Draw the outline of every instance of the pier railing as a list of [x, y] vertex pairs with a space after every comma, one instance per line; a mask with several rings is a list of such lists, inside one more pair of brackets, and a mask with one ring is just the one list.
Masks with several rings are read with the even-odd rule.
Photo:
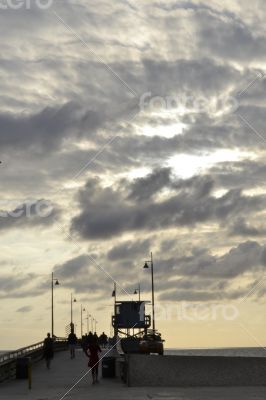
[[[5, 353], [0, 356], [0, 383], [7, 380], [15, 379], [16, 375], [16, 363], [18, 358], [25, 357], [31, 357], [32, 363], [38, 362], [42, 359], [43, 353], [43, 341], [31, 345], [26, 347], [21, 348], [17, 350]], [[67, 340], [64, 338], [56, 338], [54, 342], [54, 351], [61, 351], [67, 349]]]

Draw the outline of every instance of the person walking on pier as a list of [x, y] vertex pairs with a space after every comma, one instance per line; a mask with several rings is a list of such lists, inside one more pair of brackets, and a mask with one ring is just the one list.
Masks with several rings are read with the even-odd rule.
[[44, 359], [46, 360], [46, 365], [47, 369], [50, 369], [51, 360], [53, 359], [54, 353], [54, 345], [53, 340], [50, 336], [50, 333], [47, 333], [47, 336], [44, 341], [43, 352]]
[[98, 383], [98, 373], [99, 355], [100, 351], [101, 353], [101, 348], [99, 347], [98, 342], [94, 337], [93, 340], [89, 345], [86, 353], [89, 358], [88, 366], [91, 368], [92, 376], [92, 380], [93, 380], [92, 384]]
[[73, 329], [71, 329], [71, 332], [68, 337], [68, 343], [70, 351], [70, 355], [71, 359], [75, 358], [75, 350], [77, 343], [77, 338], [76, 334], [75, 334]]

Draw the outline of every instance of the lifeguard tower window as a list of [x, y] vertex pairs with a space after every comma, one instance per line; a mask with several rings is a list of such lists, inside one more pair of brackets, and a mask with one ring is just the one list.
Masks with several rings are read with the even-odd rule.
[[145, 315], [145, 302], [139, 301], [126, 301], [122, 302], [116, 302], [116, 314], [113, 320], [113, 325], [118, 328], [124, 329], [139, 328], [146, 328], [150, 326], [150, 317]]

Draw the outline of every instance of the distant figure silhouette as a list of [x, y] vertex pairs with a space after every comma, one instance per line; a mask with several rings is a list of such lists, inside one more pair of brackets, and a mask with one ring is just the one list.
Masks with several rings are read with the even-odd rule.
[[99, 339], [99, 343], [101, 347], [105, 348], [107, 346], [108, 342], [108, 338], [106, 334], [105, 333], [104, 331], [100, 336]]
[[98, 370], [99, 358], [99, 354], [101, 351], [101, 349], [98, 344], [97, 340], [94, 338], [92, 342], [90, 343], [86, 352], [86, 353], [89, 358], [88, 366], [91, 368], [92, 374], [92, 380], [93, 380], [92, 384], [98, 383]]
[[46, 360], [46, 365], [47, 369], [50, 369], [51, 360], [53, 359], [54, 353], [54, 345], [53, 340], [50, 336], [50, 333], [47, 333], [47, 336], [44, 341], [43, 352], [44, 359]]
[[71, 332], [68, 337], [68, 343], [70, 351], [70, 355], [71, 359], [75, 358], [75, 350], [77, 343], [77, 337], [73, 330], [71, 330]]

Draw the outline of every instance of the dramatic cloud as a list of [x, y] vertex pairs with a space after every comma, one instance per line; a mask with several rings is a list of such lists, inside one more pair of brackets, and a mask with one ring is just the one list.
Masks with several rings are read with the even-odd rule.
[[[129, 198], [124, 198], [124, 193], [111, 187], [102, 187], [97, 179], [89, 180], [84, 189], [80, 191], [79, 201], [82, 213], [72, 220], [72, 232], [78, 232], [81, 237], [87, 239], [109, 238], [120, 233], [137, 230], [155, 230], [178, 226], [194, 226], [209, 221], [215, 221], [222, 224], [229, 222], [231, 218], [254, 210], [259, 211], [265, 209], [266, 199], [264, 195], [248, 196], [238, 189], [231, 189], [220, 197], [215, 197], [212, 193], [215, 184], [210, 177], [199, 177], [187, 180], [177, 181], [171, 184], [177, 192], [169, 194], [166, 199], [154, 201], [151, 195], [160, 194], [162, 183], [169, 186], [169, 177], [167, 171], [166, 182], [163, 170], [162, 181], [156, 186], [151, 187], [151, 183], [158, 173], [154, 173], [146, 179], [140, 178], [133, 183]], [[145, 186], [144, 197], [146, 201], [138, 202], [142, 197], [142, 186]], [[131, 201], [134, 196], [138, 201]]]

